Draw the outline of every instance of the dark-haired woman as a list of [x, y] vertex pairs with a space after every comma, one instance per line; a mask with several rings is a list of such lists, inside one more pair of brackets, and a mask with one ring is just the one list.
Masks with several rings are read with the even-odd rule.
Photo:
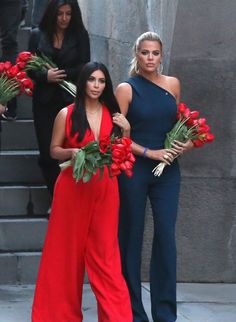
[[[121, 272], [120, 254], [118, 244], [118, 219], [119, 199], [117, 181], [116, 177], [110, 177], [107, 168], [100, 180], [98, 171], [87, 184], [80, 181], [76, 183], [72, 176], [72, 167], [62, 171], [56, 182], [51, 215], [40, 267], [33, 307], [33, 322], [81, 322], [83, 317], [81, 312], [82, 290], [85, 267], [88, 274], [89, 280], [96, 297], [98, 305], [98, 322], [132, 322], [132, 314], [128, 290]], [[100, 140], [118, 131], [129, 137], [130, 127], [128, 121], [120, 112], [119, 107], [113, 93], [112, 83], [108, 72], [105, 66], [99, 63], [87, 63], [81, 72], [77, 88], [77, 96], [74, 104], [62, 109], [57, 116], [55, 121], [51, 145], [51, 153], [52, 157], [59, 160], [72, 159], [77, 151], [91, 141]]]
[[67, 80], [72, 82], [76, 82], [81, 69], [90, 59], [90, 47], [88, 34], [83, 23], [80, 9], [76, 0], [51, 0], [49, 2], [38, 29], [33, 29], [29, 43], [29, 51], [39, 54], [43, 54], [49, 57], [59, 68], [51, 68], [47, 71], [43, 71], [31, 72], [31, 76], [34, 80], [36, 84], [33, 96], [33, 114], [40, 155], [38, 160], [49, 191], [52, 197], [55, 182], [59, 172], [58, 162], [50, 157], [49, 150], [54, 119], [59, 111], [64, 107], [73, 102], [73, 97], [57, 84], [62, 80]]

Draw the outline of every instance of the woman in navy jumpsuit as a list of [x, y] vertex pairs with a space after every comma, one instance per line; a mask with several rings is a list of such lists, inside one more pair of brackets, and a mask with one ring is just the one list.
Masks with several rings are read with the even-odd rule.
[[[130, 77], [127, 82], [121, 84], [117, 87], [116, 94], [122, 113], [125, 114], [131, 125], [131, 134], [133, 151], [136, 155], [133, 177], [127, 180], [124, 176], [120, 176], [119, 182], [120, 196], [120, 219], [119, 236], [123, 273], [126, 279], [130, 293], [133, 312], [133, 322], [148, 322], [148, 318], [142, 303], [141, 292], [141, 253], [143, 240], [146, 201], [150, 199], [153, 214], [154, 226], [154, 234], [150, 267], [150, 282], [152, 317], [154, 322], [176, 322], [176, 255], [175, 230], [180, 184], [180, 175], [177, 157], [185, 151], [191, 149], [193, 145], [190, 140], [186, 143], [176, 142], [171, 149], [164, 149], [164, 142], [166, 135], [172, 128], [176, 121], [177, 106], [180, 95], [180, 85], [177, 78], [162, 75], [159, 71], [162, 57], [162, 42], [156, 33], [148, 32], [141, 35], [137, 40], [134, 47], [134, 56], [131, 67]], [[152, 170], [159, 162], [164, 162], [168, 164], [160, 177], [154, 177]]]

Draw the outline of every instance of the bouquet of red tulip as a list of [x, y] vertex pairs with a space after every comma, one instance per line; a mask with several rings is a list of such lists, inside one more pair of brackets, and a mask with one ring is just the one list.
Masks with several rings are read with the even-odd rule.
[[[206, 118], [199, 118], [199, 111], [192, 111], [187, 107], [185, 103], [181, 103], [178, 105], [177, 120], [175, 125], [171, 131], [167, 133], [166, 138], [164, 144], [164, 148], [168, 149], [172, 148], [172, 144], [173, 144], [175, 140], [182, 142], [186, 142], [191, 139], [195, 147], [202, 147], [205, 143], [214, 141], [214, 135], [210, 133], [210, 127], [206, 123]], [[155, 176], [160, 176], [164, 169], [167, 164], [164, 162], [160, 162], [152, 171]]]
[[132, 177], [132, 170], [134, 161], [135, 163], [135, 158], [131, 151], [131, 145], [132, 141], [128, 137], [118, 138], [113, 136], [109, 137], [106, 137], [99, 142], [93, 141], [89, 143], [78, 151], [75, 158], [74, 163], [70, 160], [60, 164], [62, 171], [73, 164], [73, 176], [77, 183], [81, 178], [84, 183], [89, 181], [93, 175], [97, 173], [97, 170], [100, 169], [100, 177], [102, 177], [104, 171], [104, 167], [107, 166], [111, 176], [117, 176], [123, 171], [128, 177]]
[[8, 61], [4, 62], [0, 62], [0, 102], [2, 105], [6, 105], [8, 101], [9, 101], [16, 96], [21, 94], [24, 93], [27, 95], [31, 96], [32, 94], [33, 84], [30, 78], [28, 78], [25, 72], [21, 70], [20, 69], [17, 65], [13, 65]]
[[[40, 55], [33, 54], [30, 52], [21, 52], [18, 56], [16, 61], [19, 68], [26, 71], [31, 71], [47, 70], [50, 68], [57, 68], [57, 67], [47, 56], [42, 53]], [[63, 80], [59, 83], [60, 86], [68, 92], [74, 97], [76, 96], [76, 87], [73, 83]]]

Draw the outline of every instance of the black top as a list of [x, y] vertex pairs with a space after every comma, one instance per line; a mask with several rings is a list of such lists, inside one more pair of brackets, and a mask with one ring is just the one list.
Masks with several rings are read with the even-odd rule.
[[[40, 55], [40, 52], [47, 56], [56, 64], [59, 69], [64, 69], [67, 75], [66, 80], [70, 81], [76, 84], [79, 73], [84, 64], [90, 61], [90, 48], [89, 37], [87, 31], [85, 30], [75, 35], [66, 32], [63, 40], [62, 47], [59, 49], [53, 47], [45, 33], [38, 29], [34, 29], [31, 33], [28, 50], [33, 53]], [[49, 101], [52, 95], [59, 95], [59, 92], [62, 91], [64, 96], [69, 94], [64, 91], [58, 84], [48, 83], [47, 80], [47, 71], [42, 71], [32, 72], [31, 70], [30, 75], [36, 84], [33, 95], [37, 97], [40, 102]]]

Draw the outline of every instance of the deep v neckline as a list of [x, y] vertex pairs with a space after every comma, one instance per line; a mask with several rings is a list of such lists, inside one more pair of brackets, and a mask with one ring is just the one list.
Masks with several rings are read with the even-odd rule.
[[100, 141], [102, 127], [104, 116], [104, 109], [102, 104], [101, 110], [102, 108], [101, 112], [100, 123], [98, 129], [98, 137], [96, 138], [95, 134], [90, 125], [89, 123], [91, 134], [94, 140], [98, 142]]

